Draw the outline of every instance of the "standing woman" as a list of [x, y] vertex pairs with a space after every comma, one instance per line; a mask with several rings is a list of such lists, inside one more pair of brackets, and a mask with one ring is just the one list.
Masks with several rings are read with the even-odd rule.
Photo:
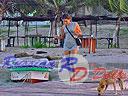
[[[66, 14], [63, 16], [63, 24], [64, 24], [61, 29], [61, 35], [59, 36], [55, 36], [55, 38], [62, 39], [64, 39], [64, 46], [63, 44], [64, 51], [64, 55], [74, 54], [78, 54], [78, 53], [79, 45], [78, 47], [75, 40], [71, 35], [72, 33], [73, 36], [77, 38], [78, 37], [82, 36], [82, 34], [79, 24], [76, 22], [72, 22], [72, 17], [70, 15]], [[71, 34], [69, 33], [70, 30]], [[66, 27], [67, 25], [67, 29]]]

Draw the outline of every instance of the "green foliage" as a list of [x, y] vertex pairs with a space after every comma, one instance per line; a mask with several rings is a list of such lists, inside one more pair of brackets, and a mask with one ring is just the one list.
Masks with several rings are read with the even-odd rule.
[[33, 46], [31, 47], [36, 48], [47, 48], [47, 45], [43, 43], [42, 43], [39, 41], [35, 41]]
[[84, 0], [85, 2], [84, 1], [85, 5], [86, 5], [90, 7], [96, 6], [100, 4], [103, 0]]
[[39, 26], [39, 28], [49, 28], [51, 26], [49, 25], [42, 25], [44, 26]]
[[32, 46], [26, 45], [22, 45], [21, 48], [55, 48], [55, 46], [52, 46], [48, 47], [47, 44], [36, 41], [34, 45]]
[[[1, 27], [0, 30], [0, 36], [7, 36], [8, 32], [8, 29], [4, 27], [3, 28], [0, 26]], [[10, 34], [14, 34], [12, 33], [17, 32], [15, 30], [11, 29], [10, 32]]]
[[120, 31], [120, 36], [123, 37], [128, 37], [128, 28], [121, 28]]
[[[48, 43], [43, 43], [38, 39], [40, 38], [35, 38], [33, 43], [35, 44], [29, 46], [28, 44], [22, 45], [21, 48], [54, 48], [56, 47], [51, 45], [50, 47], [46, 44]], [[29, 42], [32, 43], [32, 42], [31, 38]]]
[[38, 38], [34, 40], [34, 43], [32, 47], [35, 48], [55, 48], [55, 46], [50, 46], [50, 47], [46, 44], [48, 43], [42, 43]]
[[[128, 0], [24, 0], [24, 4], [21, 0], [13, 0], [15, 1], [11, 1], [15, 3], [14, 4], [13, 6], [9, 6], [10, 2], [9, 4], [7, 3], [8, 4], [3, 4], [6, 9], [7, 7], [7, 10], [12, 10], [13, 13], [14, 10], [24, 14], [25, 15], [26, 15], [30, 14], [34, 12], [33, 16], [38, 15], [47, 14], [47, 12], [49, 9], [53, 9], [52, 10], [55, 14], [63, 12], [64, 13], [69, 11], [76, 12], [76, 10], [77, 10], [84, 5], [90, 7], [98, 6], [100, 5], [102, 6], [109, 11], [109, 6], [112, 12], [116, 12], [121, 10], [121, 12], [126, 13], [128, 14]], [[9, 7], [13, 7], [14, 8], [9, 8]]]
[[120, 0], [120, 8], [124, 14], [125, 13], [128, 14], [128, 1], [126, 0]]
[[21, 48], [30, 48], [30, 46], [28, 45], [22, 45]]
[[110, 48], [119, 48], [116, 44], [112, 44], [112, 47]]
[[128, 1], [126, 0], [108, 0], [109, 2], [110, 7], [111, 11], [117, 14], [118, 16], [123, 14], [124, 13], [128, 14]]
[[[51, 26], [49, 25], [38, 25], [38, 28], [49, 28]], [[33, 27], [33, 25], [29, 27], [29, 31], [31, 31], [35, 30], [36, 26], [34, 25]]]
[[55, 46], [51, 46], [49, 47], [46, 43], [42, 43], [38, 41], [36, 41], [34, 45], [31, 47], [36, 48], [55, 48]]

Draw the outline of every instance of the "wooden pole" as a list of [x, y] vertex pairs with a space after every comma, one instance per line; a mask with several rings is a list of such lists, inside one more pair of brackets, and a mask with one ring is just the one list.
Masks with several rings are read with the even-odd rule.
[[36, 35], [38, 35], [38, 31], [37, 20], [36, 23]]
[[92, 34], [92, 21], [90, 19], [90, 37]]
[[10, 21], [9, 19], [8, 26], [9, 24], [8, 29], [8, 38], [10, 34]]
[[96, 22], [95, 26], [96, 27], [95, 30], [96, 28], [95, 32], [96, 42], [96, 49], [98, 47], [97, 40], [97, 20], [94, 22]]
[[18, 33], [19, 29], [18, 20], [16, 24], [17, 30], [17, 44], [19, 47], [19, 31]]
[[9, 39], [10, 35], [10, 21], [9, 19], [8, 26], [8, 36], [7, 47], [10, 47], [11, 46], [10, 41], [10, 37]]

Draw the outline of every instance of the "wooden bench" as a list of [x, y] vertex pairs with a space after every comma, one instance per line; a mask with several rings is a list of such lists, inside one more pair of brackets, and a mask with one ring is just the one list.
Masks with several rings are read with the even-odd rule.
[[51, 39], [55, 37], [46, 36], [36, 35], [27, 35], [29, 36], [25, 36], [31, 38], [32, 39], [31, 43], [33, 47], [34, 43], [34, 40], [38, 38], [39, 38], [39, 42], [42, 42], [42, 38], [43, 39], [43, 43], [47, 43], [47, 38], [48, 40], [49, 48], [51, 46], [50, 42], [50, 38]]
[[[50, 48], [51, 44], [51, 39], [55, 38], [53, 37], [48, 36], [34, 35], [26, 35], [24, 36], [18, 36], [18, 38], [23, 38], [24, 40], [24, 45], [25, 43], [25, 38], [27, 38], [31, 39], [31, 42], [30, 42], [33, 47], [34, 43], [34, 40], [38, 38], [39, 38], [39, 41], [42, 42], [43, 41], [43, 43], [47, 43], [48, 40], [48, 45]], [[15, 40], [16, 36], [10, 36], [9, 38], [8, 36], [7, 43], [6, 47], [14, 47], [15, 45]], [[43, 39], [44, 40], [42, 40], [42, 39]]]

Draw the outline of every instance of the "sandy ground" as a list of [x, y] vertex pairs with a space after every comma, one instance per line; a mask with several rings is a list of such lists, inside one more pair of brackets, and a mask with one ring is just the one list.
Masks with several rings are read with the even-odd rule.
[[[108, 69], [108, 70], [114, 67], [115, 68], [122, 68], [126, 70], [127, 72], [128, 66], [128, 49], [98, 49], [97, 48], [96, 53], [92, 53], [90, 54], [88, 53], [88, 49], [84, 50], [86, 49], [80, 48], [79, 53], [81, 56], [82, 54], [87, 61], [88, 61], [90, 68], [90, 70], [93, 70], [93, 66], [91, 65], [95, 65], [97, 67], [104, 67]], [[7, 48], [6, 52], [0, 52], [0, 65], [2, 66], [4, 58], [8, 56], [14, 55], [15, 53], [26, 52], [29, 54], [33, 54], [37, 55], [36, 52], [37, 51], [44, 51], [48, 53], [46, 54], [41, 54], [41, 56], [48, 56], [46, 55], [55, 56], [63, 56], [63, 49], [61, 48], [49, 48], [35, 49], [31, 48], [25, 49], [21, 48], [11, 47], [12, 48]], [[52, 77], [55, 78], [52, 80], [59, 80], [55, 77], [59, 77], [57, 75], [56, 69], [54, 70], [53, 71]], [[32, 59], [31, 57], [28, 59]], [[85, 56], [84, 55], [87, 55]]]
[[[0, 96], [99, 96], [96, 94], [98, 94], [96, 90], [98, 83], [85, 83], [78, 85], [67, 85], [62, 82], [55, 81], [51, 81], [49, 82], [44, 82], [35, 84], [31, 84], [26, 86], [13, 87], [9, 88], [0, 88]], [[104, 96], [114, 96], [114, 93], [113, 88], [110, 89], [111, 85], [106, 92]], [[117, 89], [118, 95], [116, 95], [117, 96], [128, 96], [128, 90], [126, 89], [125, 89], [122, 94], [119, 89], [118, 91], [118, 86]]]
[[[79, 53], [81, 55], [86, 55], [86, 57], [85, 57], [88, 61], [90, 63], [96, 63], [100, 64], [111, 63], [128, 63], [128, 49], [98, 49], [97, 48], [96, 53], [92, 53], [90, 54], [88, 53], [88, 49], [86, 49], [80, 48]], [[36, 54], [36, 51], [45, 51], [48, 53], [46, 54], [42, 54], [42, 56], [46, 55], [55, 56], [63, 56], [63, 48], [43, 48], [39, 49], [29, 48], [26, 49], [22, 48], [10, 47], [9, 49], [9, 46], [5, 52], [0, 52], [0, 64], [2, 64], [3, 59], [7, 56], [14, 55], [15, 53], [26, 52], [30, 54]]]
[[[44, 82], [35, 84], [26, 83], [22, 84], [22, 82], [17, 82], [19, 83], [13, 82], [11, 82], [10, 77], [10, 72], [2, 68], [0, 70], [0, 96], [40, 96], [98, 96], [96, 95], [97, 93], [96, 88], [98, 84], [99, 83], [85, 83], [81, 85], [78, 85], [78, 87], [82, 87], [83, 88], [79, 88], [75, 87], [69, 88], [69, 86], [64, 84], [60, 84], [58, 74], [56, 69], [52, 70], [52, 71], [50, 74], [52, 81], [47, 82], [43, 83]], [[86, 54], [87, 55], [83, 57], [88, 60], [90, 67], [92, 63], [93, 65], [94, 63], [97, 67], [99, 66], [108, 67], [106, 68], [116, 67], [120, 68], [121, 67], [127, 71], [128, 67], [128, 49], [98, 49], [97, 48], [96, 53], [93, 53], [89, 54], [87, 48], [86, 50], [81, 48], [79, 52], [79, 54], [84, 55]], [[32, 49], [30, 48], [26, 49], [16, 48], [11, 47], [13, 48], [7, 48], [6, 52], [0, 52], [0, 66], [2, 66], [2, 63], [3, 59], [7, 56], [13, 55], [16, 53], [23, 52], [27, 52], [30, 54], [36, 54], [36, 51], [39, 50], [48, 52], [48, 53], [44, 55], [56, 56], [63, 56], [63, 49], [61, 48], [52, 48], [36, 49]], [[109, 87], [107, 92], [105, 96], [113, 96], [113, 91], [111, 87]], [[128, 90], [125, 90], [123, 95], [122, 96], [128, 96]], [[124, 85], [128, 86], [128, 83]], [[91, 73], [90, 76], [92, 75]], [[117, 87], [119, 90], [118, 86]], [[41, 54], [43, 55], [45, 54]], [[120, 96], [122, 95], [118, 95]]]

